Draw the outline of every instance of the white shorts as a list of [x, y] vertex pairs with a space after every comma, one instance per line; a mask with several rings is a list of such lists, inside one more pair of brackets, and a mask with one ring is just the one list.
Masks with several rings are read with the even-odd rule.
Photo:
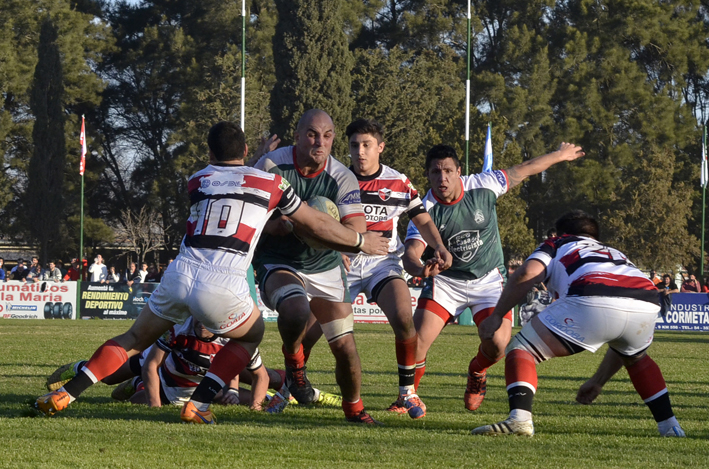
[[148, 304], [153, 314], [170, 321], [181, 324], [191, 316], [202, 323], [206, 329], [215, 334], [223, 334], [237, 328], [249, 319], [253, 311], [254, 305], [245, 276], [240, 276], [210, 269], [208, 264], [199, 264], [178, 257], [167, 269], [158, 287], [149, 298]]
[[[189, 401], [196, 388], [191, 386], [187, 387], [172, 386], [168, 386], [163, 378], [162, 369], [159, 369], [159, 373], [161, 389], [168, 401], [174, 405], [182, 405], [186, 402]], [[197, 378], [201, 381], [201, 377], [191, 377], [193, 381]]]
[[280, 270], [285, 270], [294, 274], [301, 280], [304, 285], [308, 301], [314, 298], [318, 298], [333, 302], [351, 302], [350, 298], [349, 289], [347, 288], [346, 273], [342, 264], [329, 270], [323, 272], [306, 274], [298, 271], [288, 265], [280, 264], [265, 264], [264, 267], [267, 271], [264, 276], [260, 288], [262, 300], [268, 308], [274, 310], [274, 306], [270, 305], [268, 298], [268, 294], [264, 286], [269, 275], [275, 271]]
[[362, 291], [366, 294], [368, 303], [376, 301], [379, 291], [384, 284], [383, 282], [388, 279], [397, 278], [403, 279], [403, 268], [401, 259], [393, 253], [386, 256], [357, 256], [351, 258], [350, 272], [347, 273], [347, 281], [349, 285], [350, 296], [354, 300]]
[[607, 298], [589, 297], [566, 297], [551, 304], [537, 316], [550, 331], [591, 352], [595, 352], [605, 343], [621, 354], [632, 356], [644, 350], [652, 343], [655, 324], [660, 307], [647, 302], [633, 299], [615, 298], [610, 302]]
[[495, 307], [501, 295], [504, 283], [504, 279], [498, 269], [494, 269], [481, 278], [472, 280], [460, 280], [438, 275], [431, 279], [427, 279], [419, 299], [419, 304], [425, 299], [432, 300], [445, 310], [451, 317], [458, 317], [466, 308], [470, 308], [474, 317], [481, 310]]

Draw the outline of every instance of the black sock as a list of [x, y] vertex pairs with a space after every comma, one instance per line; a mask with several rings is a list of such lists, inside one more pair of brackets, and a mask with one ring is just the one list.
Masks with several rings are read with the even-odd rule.
[[519, 409], [531, 412], [534, 396], [534, 394], [530, 388], [525, 386], [514, 386], [508, 390], [508, 395], [510, 410]]

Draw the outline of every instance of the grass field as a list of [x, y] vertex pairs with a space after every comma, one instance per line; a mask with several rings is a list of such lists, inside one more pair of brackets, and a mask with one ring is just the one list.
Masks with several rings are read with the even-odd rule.
[[[653, 418], [635, 393], [625, 371], [618, 373], [592, 407], [574, 404], [575, 389], [594, 371], [605, 350], [547, 362], [539, 366], [539, 389], [534, 406], [536, 434], [533, 438], [470, 436], [469, 431], [476, 426], [501, 420], [508, 412], [502, 363], [489, 370], [487, 398], [477, 413], [465, 412], [462, 401], [467, 365], [478, 345], [475, 327], [453, 326], [446, 329], [430, 351], [426, 373], [419, 391], [428, 408], [428, 416], [417, 421], [383, 411], [395, 399], [397, 382], [392, 331], [385, 325], [356, 325], [356, 336], [363, 367], [363, 400], [370, 413], [386, 425], [375, 429], [345, 423], [341, 409], [288, 407], [280, 416], [252, 412], [243, 407], [215, 407], [219, 425], [206, 427], [179, 424], [179, 407], [155, 409], [110, 401], [110, 387], [100, 384], [88, 390], [68, 410], [52, 418], [32, 417], [28, 404], [44, 391], [45, 379], [58, 365], [89, 356], [99, 344], [130, 326], [126, 321], [35, 321], [7, 320], [0, 322], [0, 467], [287, 467], [504, 467], [709, 467], [709, 334], [659, 332], [650, 352], [665, 373], [677, 417], [688, 435], [686, 439], [660, 439]], [[315, 387], [337, 393], [333, 371], [333, 360], [325, 343], [319, 343], [309, 361], [309, 376]], [[267, 366], [281, 367], [280, 346], [275, 324], [269, 322], [262, 350]]]

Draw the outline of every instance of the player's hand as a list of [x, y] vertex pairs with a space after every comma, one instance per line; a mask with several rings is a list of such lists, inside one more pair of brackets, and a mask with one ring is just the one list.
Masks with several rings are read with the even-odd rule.
[[272, 134], [269, 138], [261, 137], [260, 142], [254, 153], [254, 157], [257, 161], [263, 155], [276, 149], [278, 145], [281, 141], [276, 134]]
[[372, 255], [386, 255], [388, 252], [389, 242], [389, 238], [384, 237], [381, 232], [366, 231], [368, 232], [362, 233], [365, 242], [360, 248], [361, 252]]
[[285, 236], [293, 232], [294, 227], [294, 223], [286, 216], [282, 216], [276, 219], [270, 220], [265, 224], [263, 231], [268, 234], [274, 236]]
[[587, 405], [591, 404], [598, 396], [601, 392], [602, 386], [596, 383], [593, 379], [590, 379], [582, 385], [579, 389], [577, 393], [576, 400], [579, 404]]
[[427, 260], [425, 264], [423, 265], [422, 270], [419, 276], [420, 278], [432, 277], [439, 274], [441, 270], [438, 259], [433, 258], [428, 260]]
[[350, 257], [343, 253], [340, 253], [342, 258], [343, 265], [346, 271], [346, 272], [350, 272], [351, 268], [351, 261]]
[[453, 258], [450, 252], [441, 244], [436, 247], [434, 251], [434, 259], [436, 259], [438, 263], [439, 271], [443, 271], [451, 267]]
[[227, 392], [221, 391], [215, 397], [214, 402], [224, 405], [238, 405], [240, 402], [239, 396], [235, 391], [234, 393], [231, 389]]
[[559, 152], [562, 161], [572, 161], [585, 155], [581, 147], [572, 143], [562, 142], [560, 146], [557, 151]]
[[481, 340], [491, 340], [494, 336], [496, 332], [501, 326], [502, 322], [502, 318], [498, 316], [493, 314], [481, 322], [478, 328], [478, 334]]

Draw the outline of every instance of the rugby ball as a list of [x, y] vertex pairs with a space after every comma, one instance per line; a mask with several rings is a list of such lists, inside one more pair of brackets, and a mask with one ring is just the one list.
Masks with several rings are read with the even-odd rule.
[[[329, 199], [323, 196], [314, 196], [306, 202], [311, 208], [327, 214], [339, 222], [340, 218], [339, 211], [335, 203]], [[325, 250], [330, 249], [322, 244], [317, 240], [303, 235], [302, 240], [310, 247], [317, 250]]]

